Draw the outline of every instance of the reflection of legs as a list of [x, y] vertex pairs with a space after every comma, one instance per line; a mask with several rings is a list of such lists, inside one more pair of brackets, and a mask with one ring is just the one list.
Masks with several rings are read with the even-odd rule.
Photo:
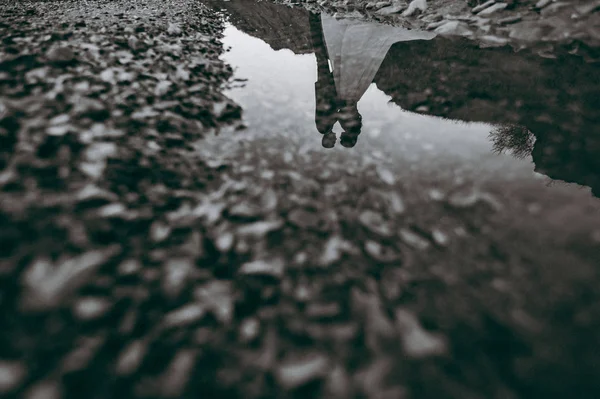
[[355, 146], [362, 127], [362, 117], [358, 111], [356, 102], [353, 104], [348, 104], [341, 107], [339, 116], [340, 124], [344, 130], [340, 139], [340, 143], [345, 147], [350, 148]]
[[320, 15], [316, 14], [310, 14], [309, 18], [313, 45], [317, 62], [317, 81], [315, 85], [316, 108], [315, 115], [315, 121], [318, 131], [323, 134], [329, 133], [336, 121], [336, 103], [337, 95], [333, 76], [329, 69], [327, 50], [323, 35], [321, 19]]

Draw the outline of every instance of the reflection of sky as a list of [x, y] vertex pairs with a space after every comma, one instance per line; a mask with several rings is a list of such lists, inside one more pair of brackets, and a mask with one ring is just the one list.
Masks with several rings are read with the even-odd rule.
[[[321, 157], [335, 154], [349, 160], [354, 159], [384, 159], [394, 165], [395, 172], [402, 179], [421, 179], [451, 182], [470, 181], [496, 186], [503, 191], [509, 187], [503, 183], [508, 182], [519, 183], [512, 188], [539, 190], [545, 186], [551, 186], [569, 196], [583, 195], [589, 197], [588, 189], [580, 190], [573, 184], [548, 184], [550, 180], [535, 173], [531, 159], [517, 159], [509, 155], [494, 155], [488, 135], [494, 126], [483, 123], [469, 123], [404, 111], [373, 83], [358, 102], [358, 109], [362, 116], [363, 127], [356, 146], [350, 149], [342, 147], [338, 141], [334, 149], [322, 149], [321, 144], [321, 135], [315, 127], [315, 82], [317, 78], [315, 54], [297, 55], [287, 49], [276, 51], [263, 41], [240, 31], [228, 23], [223, 41], [226, 48], [231, 48], [224, 56], [225, 61], [234, 67], [236, 78], [247, 79], [244, 86], [228, 90], [226, 94], [244, 108], [244, 119], [249, 131], [259, 137], [275, 135]], [[342, 130], [338, 122], [333, 129], [339, 135]]]
[[[297, 131], [320, 148], [321, 136], [316, 129], [314, 119], [315, 100], [316, 62], [313, 54], [296, 55], [289, 49], [274, 51], [266, 42], [250, 36], [229, 25], [225, 32], [224, 45], [232, 48], [223, 58], [235, 68], [237, 78], [248, 79], [245, 87], [232, 89], [227, 94], [243, 107], [246, 122], [250, 128], [259, 126], [281, 131], [288, 135]], [[507, 156], [497, 156], [491, 153], [491, 145], [488, 139], [491, 125], [480, 123], [467, 123], [403, 111], [400, 107], [393, 103], [389, 97], [372, 84], [358, 103], [358, 108], [363, 118], [363, 127], [357, 146], [352, 149], [346, 149], [337, 144], [335, 151], [358, 152], [375, 148], [392, 149], [394, 153], [418, 168], [438, 167], [446, 161], [486, 163], [482, 166], [496, 169], [501, 167], [514, 172], [516, 168], [530, 176], [533, 168], [529, 161], [519, 161]], [[333, 132], [340, 133], [341, 127], [337, 123]]]

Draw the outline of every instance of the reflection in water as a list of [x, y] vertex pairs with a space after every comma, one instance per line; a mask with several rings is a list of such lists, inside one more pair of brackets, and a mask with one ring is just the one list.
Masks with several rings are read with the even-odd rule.
[[310, 25], [317, 64], [317, 81], [315, 85], [316, 106], [315, 121], [318, 131], [324, 135], [322, 144], [326, 148], [332, 148], [336, 140], [332, 130], [335, 123], [339, 122], [344, 130], [341, 135], [340, 141], [343, 146], [350, 148], [355, 146], [362, 127], [362, 118], [357, 108], [358, 102], [371, 84], [387, 53], [393, 44], [400, 41], [421, 40], [432, 39], [435, 35], [431, 33], [409, 30], [392, 26], [347, 19], [338, 19], [325, 14], [310, 14]]
[[[317, 131], [321, 133], [323, 148], [334, 148], [337, 139], [333, 129], [337, 122], [343, 128], [339, 143], [345, 147], [353, 147], [369, 122], [361, 116], [358, 104], [373, 83], [395, 103], [404, 109], [461, 121], [490, 123], [495, 126], [489, 136], [492, 150], [497, 153], [509, 153], [519, 158], [533, 157], [535, 171], [555, 179], [591, 187], [593, 194], [600, 197], [600, 120], [596, 105], [600, 102], [600, 75], [593, 67], [574, 57], [557, 60], [542, 59], [527, 53], [516, 53], [507, 48], [482, 50], [463, 39], [434, 38], [432, 33], [405, 30], [397, 27], [351, 19], [339, 19], [324, 14], [315, 15], [302, 10], [275, 6], [271, 4], [233, 1], [218, 4], [227, 9], [236, 26], [265, 41], [274, 49], [288, 48], [297, 54], [314, 53], [316, 60], [316, 81], [314, 85], [314, 119]], [[270, 17], [268, 27], [256, 27], [262, 11], [270, 15], [281, 15], [280, 20]], [[379, 109], [382, 117], [385, 110]]]

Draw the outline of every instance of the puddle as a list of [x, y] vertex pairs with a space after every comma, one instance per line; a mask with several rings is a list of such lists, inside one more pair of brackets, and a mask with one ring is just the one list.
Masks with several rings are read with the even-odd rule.
[[[529, 224], [519, 228], [535, 234], [542, 228], [558, 229], [567, 224], [572, 231], [592, 231], [600, 220], [600, 156], [600, 140], [596, 125], [600, 115], [594, 105], [600, 85], [592, 66], [574, 58], [551, 60], [507, 48], [479, 49], [467, 41], [436, 37], [430, 32], [411, 31], [383, 24], [310, 13], [269, 3], [219, 2], [228, 21], [223, 42], [229, 50], [223, 57], [234, 68], [236, 80], [226, 94], [243, 107], [246, 130], [213, 138], [204, 143], [205, 157], [240, 159], [254, 152], [264, 168], [276, 168], [277, 162], [271, 160], [282, 154], [288, 165], [314, 179], [326, 169], [344, 170], [358, 180], [356, 170], [389, 170], [397, 190], [416, 204], [432, 192], [450, 193], [466, 189], [492, 193], [504, 205], [505, 228], [512, 224]], [[545, 227], [537, 222], [544, 218]], [[419, 212], [427, 212], [424, 204]]]

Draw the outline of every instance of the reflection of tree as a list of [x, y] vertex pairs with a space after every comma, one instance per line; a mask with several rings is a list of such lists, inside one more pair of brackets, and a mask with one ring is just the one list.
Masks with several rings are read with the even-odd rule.
[[496, 126], [490, 133], [489, 139], [492, 141], [493, 151], [499, 154], [509, 152], [514, 156], [521, 159], [530, 155], [533, 150], [535, 142], [535, 137], [526, 127], [514, 124]]

